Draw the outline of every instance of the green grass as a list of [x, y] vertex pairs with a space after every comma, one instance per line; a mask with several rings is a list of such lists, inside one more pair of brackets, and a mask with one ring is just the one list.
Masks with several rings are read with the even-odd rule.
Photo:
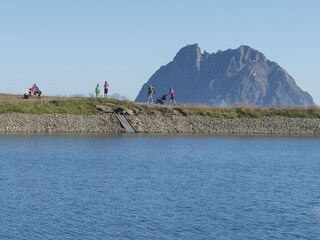
[[130, 109], [134, 110], [135, 114], [150, 115], [158, 116], [163, 115], [201, 116], [206, 116], [214, 118], [256, 118], [278, 116], [282, 116], [294, 118], [320, 118], [320, 109], [316, 107], [310, 108], [257, 108], [249, 106], [225, 107], [194, 106], [190, 105], [174, 107], [159, 105], [138, 104], [134, 102], [115, 100], [117, 99], [89, 98], [47, 97], [43, 99], [27, 99], [23, 100], [21, 96], [17, 95], [10, 95], [0, 94], [0, 113], [11, 113], [44, 114], [71, 114], [80, 115], [101, 114], [103, 113], [95, 108], [96, 105], [101, 105], [111, 109], [115, 109], [119, 107], [126, 109]]
[[54, 100], [30, 99], [23, 100], [19, 101], [11, 101], [13, 100], [5, 101], [0, 101], [0, 113], [13, 113], [11, 112], [34, 114], [82, 114], [86, 115], [93, 114], [101, 114], [95, 107], [98, 103], [98, 101], [95, 101], [89, 98], [85, 98], [83, 99], [76, 99]]
[[198, 116], [196, 115], [207, 116], [217, 118], [244, 118], [242, 117], [251, 118], [256, 118], [276, 116], [282, 116], [294, 118], [320, 118], [320, 109], [315, 107], [311, 108], [266, 108], [244, 107], [201, 107], [188, 106], [184, 107], [179, 107], [179, 111], [183, 113], [183, 115], [188, 116]]
[[7, 99], [4, 95], [0, 95], [0, 113], [16, 113], [39, 114], [72, 114], [79, 115], [102, 114], [102, 112], [96, 109], [95, 105], [102, 105], [111, 109], [114, 109], [120, 107], [124, 109], [133, 108], [144, 108], [139, 106], [133, 102], [127, 101], [122, 101], [114, 99], [92, 98], [84, 98], [50, 97], [42, 98], [22, 99], [22, 97], [13, 97], [10, 95]]

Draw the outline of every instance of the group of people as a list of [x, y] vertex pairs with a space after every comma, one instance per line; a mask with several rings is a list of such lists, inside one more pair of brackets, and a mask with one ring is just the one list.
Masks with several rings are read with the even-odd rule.
[[[157, 99], [156, 103], [164, 104], [167, 96], [170, 96], [169, 105], [176, 105], [175, 96], [175, 95], [174, 91], [172, 87], [170, 87], [169, 92], [161, 97]], [[148, 86], [148, 94], [147, 103], [153, 104], [153, 96], [156, 92], [154, 86], [150, 84]], [[109, 87], [109, 85], [107, 81], [105, 81], [104, 86], [104, 98], [107, 98]], [[96, 98], [98, 98], [100, 93], [100, 88], [99, 84], [97, 84], [95, 90]]]
[[[175, 98], [175, 94], [173, 89], [174, 88], [170, 87], [169, 93], [165, 94], [160, 98], [158, 98], [156, 102], [162, 104], [163, 104], [166, 99], [166, 96], [170, 96], [169, 105], [171, 105], [171, 104], [175, 106], [176, 104]], [[149, 84], [148, 87], [148, 94], [147, 103], [153, 104], [153, 94], [155, 94], [155, 89], [153, 85]]]
[[[157, 99], [156, 103], [164, 104], [165, 100], [166, 100], [166, 96], [170, 96], [169, 105], [171, 105], [171, 104], [175, 106], [176, 104], [174, 91], [172, 87], [170, 87], [169, 93], [165, 94], [161, 97]], [[154, 86], [150, 84], [148, 86], [148, 96], [147, 103], [153, 104], [153, 96], [156, 92]], [[32, 94], [37, 95], [40, 97], [42, 93], [36, 84], [35, 84], [29, 89], [29, 93], [30, 95]], [[105, 81], [104, 86], [104, 98], [107, 98], [109, 87], [109, 85], [107, 81]], [[99, 84], [97, 84], [95, 90], [96, 98], [98, 98], [100, 93], [100, 88]]]
[[[104, 86], [104, 98], [107, 98], [109, 87], [109, 85], [107, 81], [105, 81]], [[98, 83], [95, 89], [96, 98], [98, 98], [100, 93], [100, 88]]]
[[42, 96], [42, 92], [39, 87], [35, 84], [33, 84], [33, 86], [29, 88], [24, 88], [23, 91], [23, 95], [24, 99], [28, 99], [32, 96], [36, 96], [40, 98]]

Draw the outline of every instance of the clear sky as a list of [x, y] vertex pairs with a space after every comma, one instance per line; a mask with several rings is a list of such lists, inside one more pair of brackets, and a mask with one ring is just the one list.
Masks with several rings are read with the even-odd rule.
[[269, 60], [277, 62], [294, 78], [299, 86], [312, 95], [316, 103], [320, 105], [320, 47], [320, 0], [270, 0], [266, 1], [252, 0], [164, 0], [158, 1], [144, 0], [0, 0], [0, 93], [21, 93], [23, 88], [30, 87], [33, 83], [37, 83], [45, 95], [54, 95], [93, 94], [96, 83], [103, 84], [106, 79], [110, 85], [110, 93], [118, 93], [134, 100], [142, 86], [156, 70], [170, 62], [179, 50], [186, 45], [197, 43], [201, 49], [211, 53], [230, 48], [234, 49], [242, 45], [248, 45], [264, 53]]

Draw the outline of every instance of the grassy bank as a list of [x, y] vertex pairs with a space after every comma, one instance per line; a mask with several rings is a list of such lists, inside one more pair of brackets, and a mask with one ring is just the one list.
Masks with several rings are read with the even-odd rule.
[[215, 118], [239, 118], [243, 117], [258, 118], [269, 116], [284, 116], [294, 118], [300, 117], [303, 118], [320, 118], [320, 109], [315, 107], [313, 108], [257, 108], [244, 106], [236, 107], [219, 107], [197, 106], [191, 106], [189, 105], [174, 107], [163, 105], [149, 105], [136, 103], [128, 101], [122, 101], [113, 99], [93, 98], [48, 97], [41, 99], [22, 99], [21, 96], [0, 94], [0, 113], [10, 113], [45, 114], [79, 114], [77, 115], [103, 114], [94, 106], [101, 105], [110, 109], [114, 109], [120, 107], [124, 109], [130, 109], [134, 110], [135, 114], [162, 115], [204, 116], [207, 116]]
[[129, 101], [119, 101], [114, 99], [78, 98], [56, 97], [35, 98], [29, 99], [21, 99], [21, 97], [16, 97], [11, 96], [5, 99], [3, 94], [0, 98], [0, 113], [11, 113], [16, 112], [16, 113], [39, 114], [75, 114], [80, 115], [101, 114], [101, 111], [99, 111], [94, 107], [97, 105], [102, 105], [107, 106], [112, 109], [118, 107], [127, 107], [131, 105]]
[[218, 118], [239, 118], [243, 117], [256, 118], [278, 116], [282, 116], [294, 118], [320, 118], [320, 109], [315, 107], [313, 108], [260, 108], [241, 106], [243, 107], [222, 108], [224, 107], [185, 107], [180, 110], [186, 114], [184, 115], [192, 116], [199, 115], [204, 116], [208, 116]]

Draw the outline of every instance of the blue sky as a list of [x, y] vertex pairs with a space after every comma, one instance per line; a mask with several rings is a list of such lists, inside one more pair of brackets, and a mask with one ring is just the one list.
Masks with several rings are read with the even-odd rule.
[[267, 58], [280, 64], [296, 81], [299, 86], [312, 95], [316, 103], [320, 105], [320, 60], [320, 33], [318, 24], [320, 23], [320, 1], [314, 0], [298, 1], [280, 0], [259, 1], [255, 0], [164, 0], [160, 1], [144, 0], [119, 0], [115, 1], [101, 0], [0, 0], [0, 93], [21, 93], [23, 88], [37, 83], [46, 95], [54, 95], [93, 94], [96, 83], [102, 84], [106, 79], [110, 84], [110, 92], [124, 95], [134, 100], [143, 84], [163, 65], [169, 63], [180, 49], [189, 44], [198, 43], [201, 49], [211, 53], [232, 48], [237, 48], [241, 45], [248, 45], [264, 53]]

